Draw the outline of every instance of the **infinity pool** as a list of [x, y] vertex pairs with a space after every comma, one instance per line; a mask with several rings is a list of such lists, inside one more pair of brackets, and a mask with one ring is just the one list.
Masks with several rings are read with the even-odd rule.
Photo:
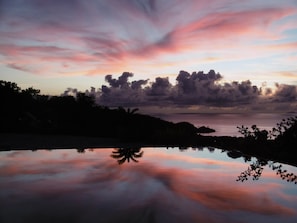
[[207, 222], [297, 222], [297, 186], [296, 181], [297, 168], [292, 166], [248, 157], [231, 158], [232, 154], [213, 148], [105, 148], [84, 149], [21, 151], [0, 152], [0, 222], [4, 223], [25, 222], [83, 222], [109, 222]]

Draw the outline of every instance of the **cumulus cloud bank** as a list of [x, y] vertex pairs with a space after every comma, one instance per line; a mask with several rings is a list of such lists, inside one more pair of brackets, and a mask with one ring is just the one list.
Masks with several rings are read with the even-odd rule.
[[[293, 85], [280, 84], [276, 83], [274, 89], [268, 88], [264, 85], [260, 87], [253, 85], [250, 80], [240, 82], [236, 81], [230, 82], [223, 82], [223, 78], [221, 74], [211, 70], [207, 73], [202, 71], [190, 73], [185, 71], [180, 71], [176, 78], [176, 84], [171, 84], [168, 77], [157, 77], [154, 81], [144, 80], [135, 80], [131, 81], [128, 79], [133, 77], [132, 73], [126, 72], [122, 73], [119, 77], [115, 78], [111, 75], [106, 75], [105, 78], [107, 85], [103, 85], [96, 90], [94, 87], [85, 91], [86, 94], [94, 97], [97, 103], [101, 105], [115, 107], [119, 106], [130, 107], [159, 106], [168, 106], [189, 107], [193, 106], [224, 107], [249, 107], [252, 109], [260, 110], [257, 106], [265, 104], [274, 105], [268, 108], [272, 110], [283, 105], [284, 109], [292, 110], [296, 108], [297, 96], [297, 86]], [[77, 89], [68, 88], [63, 95], [71, 95], [75, 96], [78, 92]]]

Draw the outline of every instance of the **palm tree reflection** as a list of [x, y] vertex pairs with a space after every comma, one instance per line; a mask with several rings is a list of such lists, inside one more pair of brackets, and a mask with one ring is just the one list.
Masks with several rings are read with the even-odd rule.
[[119, 148], [112, 152], [111, 157], [115, 159], [117, 159], [118, 164], [120, 165], [126, 162], [130, 162], [130, 160], [134, 161], [135, 162], [140, 162], [136, 159], [139, 158], [141, 158], [143, 154], [143, 151], [141, 151], [141, 148], [136, 147], [133, 147], [129, 148]]

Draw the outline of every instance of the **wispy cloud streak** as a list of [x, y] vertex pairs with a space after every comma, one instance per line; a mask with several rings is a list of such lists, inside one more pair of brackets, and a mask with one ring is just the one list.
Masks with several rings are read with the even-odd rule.
[[[297, 7], [294, 1], [274, 2], [260, 4], [256, 1], [241, 3], [226, 0], [222, 1], [178, 1], [141, 0], [135, 1], [108, 1], [104, 0], [94, 1], [70, 1], [64, 0], [56, 2], [31, 0], [27, 1], [14, 1], [2, 0], [0, 17], [1, 21], [0, 33], [1, 37], [0, 45], [1, 62], [13, 68], [35, 73], [56, 74], [71, 73], [75, 74], [82, 67], [86, 74], [104, 74], [115, 71], [119, 68], [133, 67], [134, 72], [144, 67], [151, 73], [159, 73], [158, 67], [150, 67], [147, 62], [158, 58], [165, 63], [171, 63], [172, 59], [185, 61], [198, 59], [204, 54], [215, 53], [220, 51], [228, 61], [228, 50], [239, 50], [244, 46], [254, 46], [262, 42], [269, 42], [277, 40], [282, 46], [270, 48], [270, 51], [281, 54], [285, 54], [292, 51], [291, 45], [295, 46], [295, 42], [289, 42], [286, 31], [294, 28], [292, 20], [286, 19], [291, 16], [296, 16]], [[182, 58], [183, 53], [188, 56]], [[161, 61], [158, 66], [162, 66]]]

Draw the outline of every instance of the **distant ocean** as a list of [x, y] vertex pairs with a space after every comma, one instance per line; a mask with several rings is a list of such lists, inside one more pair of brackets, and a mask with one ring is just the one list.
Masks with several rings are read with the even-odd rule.
[[270, 113], [248, 114], [204, 114], [198, 113], [200, 114], [177, 113], [179, 114], [161, 114], [153, 115], [165, 120], [175, 122], [179, 122], [184, 121], [189, 122], [196, 126], [196, 127], [205, 126], [212, 128], [216, 130], [216, 132], [209, 135], [218, 136], [242, 136], [238, 131], [237, 126], [243, 125], [249, 127], [255, 124], [261, 129], [271, 130], [278, 123], [283, 119], [297, 115], [296, 113], [288, 113], [284, 114]]

